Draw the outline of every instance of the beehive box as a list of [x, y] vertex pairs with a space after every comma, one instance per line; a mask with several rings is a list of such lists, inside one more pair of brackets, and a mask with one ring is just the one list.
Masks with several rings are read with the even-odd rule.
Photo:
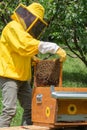
[[[64, 88], [62, 85], [62, 63], [58, 62], [60, 61], [58, 60], [53, 61], [47, 60], [43, 61], [40, 61], [36, 64], [34, 74], [34, 87], [32, 97], [32, 118], [33, 124], [35, 124], [53, 127], [58, 127], [56, 128], [63, 127], [74, 126], [87, 125], [87, 118], [86, 120], [87, 112], [87, 99], [82, 100], [80, 99], [56, 99], [52, 97], [51, 92], [50, 86], [53, 85], [56, 91], [60, 91], [79, 92], [87, 92], [87, 88], [74, 88], [68, 87]], [[81, 120], [80, 118], [81, 116]]]
[[[37, 125], [42, 125], [52, 127], [57, 127], [57, 128], [61, 127], [76, 126], [87, 125], [87, 99], [58, 99], [52, 98], [51, 94], [50, 87], [36, 87], [35, 89], [34, 87], [32, 98], [32, 120], [34, 125], [39, 124]], [[87, 92], [87, 88], [71, 88], [55, 87], [55, 90], [57, 91], [61, 91], [78, 92]]]

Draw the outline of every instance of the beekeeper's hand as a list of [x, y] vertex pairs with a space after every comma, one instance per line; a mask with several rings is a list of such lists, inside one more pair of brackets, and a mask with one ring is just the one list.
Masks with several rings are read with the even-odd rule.
[[64, 62], [66, 59], [66, 54], [65, 50], [64, 50], [61, 48], [59, 48], [56, 53], [57, 54], [60, 56], [60, 62]]
[[49, 42], [40, 41], [40, 43], [38, 47], [40, 53], [41, 52], [43, 54], [49, 53], [54, 54], [55, 54], [59, 47], [57, 44]]
[[41, 59], [36, 56], [33, 56], [32, 59], [32, 66], [35, 66]]
[[61, 62], [65, 61], [66, 57], [66, 52], [55, 43], [48, 42], [40, 41], [40, 43], [38, 47], [39, 51], [43, 54], [48, 53], [54, 54], [58, 54], [60, 56], [60, 60]]

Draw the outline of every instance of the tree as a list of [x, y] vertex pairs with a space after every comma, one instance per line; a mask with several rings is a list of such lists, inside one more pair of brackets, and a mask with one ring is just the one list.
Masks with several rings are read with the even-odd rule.
[[44, 40], [50, 40], [59, 44], [59, 43], [64, 45], [68, 47], [75, 55], [82, 60], [87, 67], [87, 64], [87, 27], [87, 0], [79, 0], [81, 1], [75, 0], [38, 0], [17, 0], [19, 1], [11, 0], [5, 0], [1, 2], [0, 3], [0, 33], [3, 28], [10, 20], [10, 15], [20, 2], [21, 2], [24, 4], [28, 5], [33, 2], [36, 1], [36, 2], [40, 2], [44, 7], [46, 9], [45, 18], [48, 22], [48, 27], [45, 32], [42, 38], [43, 39], [44, 37]]
[[[46, 30], [46, 34], [45, 36], [56, 42], [59, 43], [66, 45], [75, 55], [83, 61], [86, 66], [87, 66], [87, 10], [87, 1], [85, 0], [79, 0], [81, 1], [75, 0], [59, 0], [53, 1], [55, 0], [49, 0], [50, 4], [51, 2], [51, 7], [48, 12], [50, 13], [48, 17], [50, 20], [51, 21], [49, 27], [47, 32]], [[49, 17], [50, 15], [50, 19]]]

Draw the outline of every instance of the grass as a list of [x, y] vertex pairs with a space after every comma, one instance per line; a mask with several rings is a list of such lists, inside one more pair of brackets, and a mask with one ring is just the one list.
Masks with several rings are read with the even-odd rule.
[[[82, 61], [77, 58], [73, 58], [67, 57], [67, 59], [64, 63], [63, 66], [63, 86], [66, 87], [87, 87], [87, 68], [83, 63]], [[11, 126], [19, 126], [21, 124], [21, 120], [23, 111], [18, 102], [17, 105], [17, 112], [15, 116], [12, 121]], [[1, 112], [2, 108], [2, 104], [1, 100], [2, 102], [1, 91], [0, 93], [0, 114]]]
[[67, 59], [63, 66], [63, 86], [66, 87], [87, 87], [87, 67], [83, 64], [85, 63], [81, 62], [81, 60], [77, 58], [73, 58], [67, 57]]

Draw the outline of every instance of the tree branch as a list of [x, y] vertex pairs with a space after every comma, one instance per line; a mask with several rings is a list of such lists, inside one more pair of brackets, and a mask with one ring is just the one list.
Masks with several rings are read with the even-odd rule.
[[79, 50], [79, 52], [81, 56], [81, 58], [85, 60], [85, 57], [81, 48], [82, 47], [79, 47], [77, 39], [76, 28], [74, 26], [74, 43], [77, 50]]

